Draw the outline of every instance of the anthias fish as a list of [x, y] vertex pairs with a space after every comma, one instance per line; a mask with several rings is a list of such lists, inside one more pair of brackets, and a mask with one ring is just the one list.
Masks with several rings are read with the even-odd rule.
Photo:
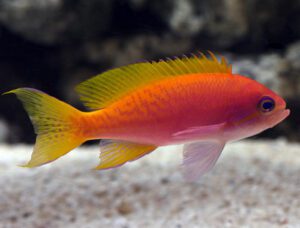
[[36, 167], [53, 161], [89, 140], [100, 139], [100, 162], [96, 169], [107, 169], [120, 166], [129, 161], [133, 161], [153, 151], [158, 147], [175, 144], [184, 144], [183, 153], [183, 169], [185, 177], [189, 180], [195, 180], [208, 171], [213, 167], [227, 142], [237, 140], [257, 134], [277, 124], [287, 117], [290, 112], [286, 107], [285, 101], [275, 93], [261, 84], [247, 77], [232, 73], [231, 67], [222, 56], [220, 62], [211, 52], [209, 57], [203, 55], [170, 59], [164, 61], [140, 63], [126, 66], [107, 71], [88, 80], [78, 85], [76, 89], [82, 101], [92, 111], [86, 112], [81, 111], [40, 91], [29, 88], [21, 88], [6, 92], [16, 94], [23, 104], [33, 124], [37, 137], [31, 159], [24, 167]]

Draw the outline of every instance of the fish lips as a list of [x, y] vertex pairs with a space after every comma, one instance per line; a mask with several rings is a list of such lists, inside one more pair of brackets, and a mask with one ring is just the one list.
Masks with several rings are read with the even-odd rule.
[[271, 119], [272, 125], [271, 127], [273, 127], [284, 120], [285, 119], [289, 116], [290, 112], [290, 110], [288, 109], [283, 109], [279, 110], [275, 111], [276, 112], [272, 115]]

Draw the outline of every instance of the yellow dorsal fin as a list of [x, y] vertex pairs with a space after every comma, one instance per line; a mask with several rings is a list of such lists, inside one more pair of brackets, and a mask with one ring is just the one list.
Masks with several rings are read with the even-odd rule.
[[109, 105], [119, 99], [123, 96], [139, 87], [146, 85], [153, 82], [165, 79], [169, 77], [182, 76], [187, 74], [204, 73], [222, 73], [231, 74], [231, 65], [227, 64], [226, 59], [222, 56], [220, 63], [213, 53], [209, 52], [211, 58], [207, 58], [202, 52], [199, 56], [193, 55], [190, 57], [183, 56], [182, 58], [167, 59], [166, 61], [161, 60], [157, 62], [151, 62], [139, 63], [126, 66], [107, 71], [90, 79], [83, 82], [76, 87], [76, 91], [80, 94], [80, 98], [87, 107], [94, 110], [103, 108]]

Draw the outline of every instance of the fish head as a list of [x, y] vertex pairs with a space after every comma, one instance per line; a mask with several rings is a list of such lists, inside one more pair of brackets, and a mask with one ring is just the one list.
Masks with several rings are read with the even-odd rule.
[[257, 109], [256, 111], [257, 115], [256, 119], [257, 123], [262, 129], [263, 130], [274, 127], [276, 125], [281, 122], [290, 114], [290, 110], [286, 108], [286, 102], [279, 96], [273, 93], [274, 94], [266, 94], [261, 97], [257, 104]]
[[241, 92], [238, 97], [233, 113], [231, 121], [233, 127], [230, 129], [234, 131], [234, 138], [239, 139], [251, 136], [259, 133], [265, 130], [273, 127], [285, 119], [290, 114], [290, 110], [286, 108], [286, 104], [285, 100], [273, 91], [258, 82], [247, 78], [246, 81], [241, 88]]

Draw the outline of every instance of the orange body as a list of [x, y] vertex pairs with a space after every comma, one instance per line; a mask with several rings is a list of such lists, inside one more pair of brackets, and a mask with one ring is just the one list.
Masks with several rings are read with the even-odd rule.
[[[222, 74], [214, 74], [202, 75], [192, 74], [164, 80], [138, 89], [104, 109], [98, 111], [86, 113], [86, 120], [83, 126], [85, 132], [89, 138], [94, 139], [100, 138], [125, 140], [127, 141], [157, 145], [163, 145], [181, 143], [172, 136], [177, 132], [194, 127], [214, 125], [220, 123], [226, 123], [227, 130], [233, 122], [243, 116], [243, 112], [242, 108], [249, 98], [246, 90], [252, 90], [254, 85], [260, 87], [252, 80], [242, 76]], [[206, 137], [212, 137], [215, 132], [210, 132]], [[192, 138], [188, 140], [197, 140]]]

